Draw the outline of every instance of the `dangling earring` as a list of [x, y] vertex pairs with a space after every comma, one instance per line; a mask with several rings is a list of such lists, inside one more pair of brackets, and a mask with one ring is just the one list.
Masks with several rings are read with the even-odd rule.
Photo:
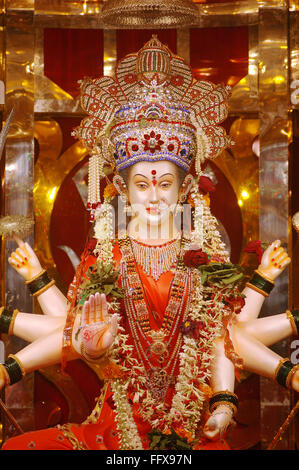
[[185, 194], [181, 194], [178, 199], [178, 201], [175, 208], [175, 214], [183, 213], [184, 209], [183, 205], [186, 200], [186, 196]]
[[133, 212], [132, 207], [129, 203], [127, 196], [125, 200], [124, 203], [125, 201], [125, 206], [124, 211], [128, 216], [132, 216]]

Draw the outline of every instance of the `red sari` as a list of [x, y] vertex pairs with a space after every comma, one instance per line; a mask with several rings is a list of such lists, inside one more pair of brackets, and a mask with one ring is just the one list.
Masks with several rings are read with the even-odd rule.
[[[117, 429], [114, 403], [112, 397], [112, 391], [108, 382], [103, 390], [102, 395], [96, 407], [89, 418], [82, 424], [67, 424], [39, 431], [29, 432], [10, 439], [3, 445], [2, 450], [116, 450], [120, 449], [119, 433]], [[174, 275], [171, 271], [163, 273], [157, 281], [151, 277], [144, 274], [141, 267], [139, 267], [140, 278], [144, 288], [149, 305], [149, 319], [151, 328], [155, 330], [161, 328], [164, 313], [167, 305], [170, 285]], [[152, 430], [150, 424], [144, 421], [138, 413], [138, 405], [133, 404], [133, 411], [134, 420], [144, 449], [149, 449], [149, 441], [147, 434]], [[213, 450], [229, 450], [228, 445], [223, 441], [217, 441], [213, 442], [205, 439], [194, 449]], [[116, 267], [118, 267], [121, 259], [121, 254], [117, 243], [114, 248], [114, 256]], [[86, 259], [85, 270], [96, 261], [92, 255]], [[166, 399], [171, 400], [174, 390], [171, 386]], [[124, 324], [127, 331], [128, 325]]]

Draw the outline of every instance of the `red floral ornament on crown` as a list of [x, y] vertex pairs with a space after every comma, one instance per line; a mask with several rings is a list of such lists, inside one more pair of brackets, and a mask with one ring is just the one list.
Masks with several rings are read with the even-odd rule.
[[144, 146], [144, 150], [153, 153], [156, 151], [161, 151], [161, 147], [164, 143], [164, 142], [161, 138], [161, 134], [157, 134], [153, 131], [151, 131], [150, 134], [144, 134], [144, 139], [142, 142]]

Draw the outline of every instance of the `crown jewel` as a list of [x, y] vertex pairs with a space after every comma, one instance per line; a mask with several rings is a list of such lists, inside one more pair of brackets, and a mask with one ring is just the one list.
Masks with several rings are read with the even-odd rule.
[[[87, 78], [81, 83], [81, 105], [89, 115], [76, 130], [76, 134], [94, 154], [100, 153], [103, 160], [120, 170], [140, 161], [170, 160], [187, 170], [195, 156], [197, 171], [205, 158], [214, 158], [226, 147], [230, 144], [230, 138], [219, 124], [227, 117], [227, 102], [230, 88], [223, 85], [216, 85], [207, 81], [197, 81], [193, 79], [191, 68], [180, 57], [176, 56], [154, 36], [138, 53], [128, 55], [117, 64], [114, 77], [104, 77], [94, 80]], [[105, 136], [111, 143], [109, 152], [102, 152], [102, 142]]]

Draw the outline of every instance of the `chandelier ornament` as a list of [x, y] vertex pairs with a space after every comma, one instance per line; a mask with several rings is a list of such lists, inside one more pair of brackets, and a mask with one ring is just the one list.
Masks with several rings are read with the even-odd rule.
[[102, 10], [102, 20], [105, 27], [118, 28], [177, 28], [194, 26], [198, 25], [198, 16], [199, 18], [198, 7], [190, 0], [107, 0], [104, 4]]

